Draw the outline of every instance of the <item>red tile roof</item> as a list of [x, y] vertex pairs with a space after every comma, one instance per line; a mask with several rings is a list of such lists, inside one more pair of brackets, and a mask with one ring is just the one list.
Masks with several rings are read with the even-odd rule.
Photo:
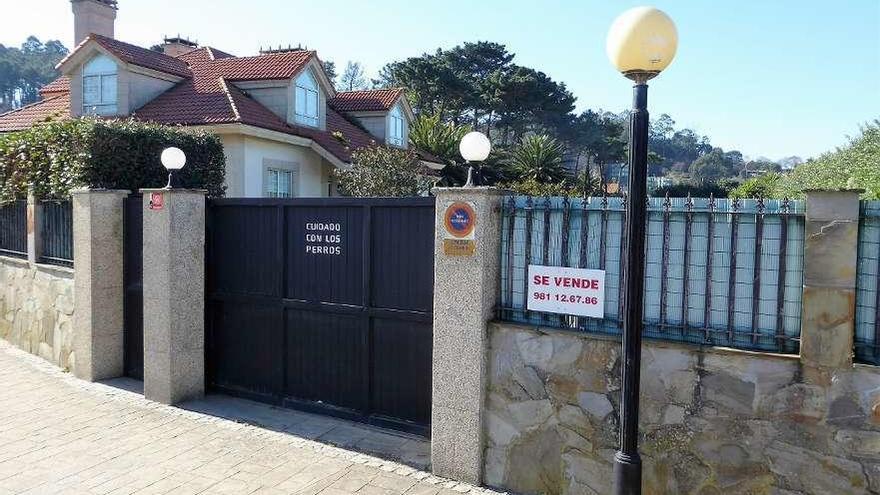
[[[253, 99], [222, 77], [213, 77], [210, 70], [199, 70], [194, 67], [195, 78], [180, 83], [135, 112], [135, 118], [166, 124], [203, 125], [238, 123], [277, 131], [311, 139], [341, 161], [349, 162], [352, 149], [368, 145], [375, 140], [372, 136], [329, 108], [327, 114], [326, 130], [290, 124]], [[334, 136], [336, 132], [341, 133], [344, 143]], [[207, 69], [207, 63], [200, 68]]]
[[342, 112], [381, 111], [385, 111], [389, 110], [404, 92], [404, 88], [391, 88], [389, 89], [381, 89], [341, 92], [337, 93], [335, 97], [327, 102], [336, 110]]
[[179, 55], [175, 58], [182, 60], [189, 65], [201, 62], [205, 62], [217, 59], [233, 57], [232, 55], [211, 47], [201, 47], [189, 52]]
[[70, 100], [69, 93], [61, 93], [49, 97], [41, 101], [0, 115], [0, 132], [5, 132], [25, 129], [44, 121], [70, 118]]
[[87, 36], [74, 50], [59, 62], [58, 66], [63, 64], [89, 41], [94, 41], [114, 55], [125, 62], [130, 64], [155, 70], [182, 77], [188, 77], [192, 75], [186, 62], [177, 58], [171, 57], [160, 52], [151, 50], [110, 38], [92, 33]]
[[[311, 51], [293, 51], [291, 52], [275, 53], [249, 57], [234, 57], [222, 58], [212, 61], [208, 70], [217, 75], [231, 81], [238, 80], [273, 80], [290, 78], [300, 71], [317, 52]], [[193, 67], [193, 70], [203, 71], [207, 68]]]
[[69, 92], [70, 88], [70, 82], [68, 77], [64, 76], [61, 76], [56, 79], [40, 88], [39, 93], [44, 97], [50, 96], [54, 93], [64, 93]]

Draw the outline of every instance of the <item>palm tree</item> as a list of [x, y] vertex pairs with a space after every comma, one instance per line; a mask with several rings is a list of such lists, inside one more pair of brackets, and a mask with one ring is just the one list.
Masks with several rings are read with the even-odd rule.
[[522, 181], [534, 180], [540, 183], [558, 183], [564, 181], [569, 175], [563, 164], [564, 147], [554, 139], [544, 134], [530, 135], [523, 137], [520, 143], [511, 153], [509, 163], [512, 171]]
[[460, 158], [458, 147], [462, 137], [471, 130], [469, 126], [462, 126], [451, 123], [443, 123], [439, 113], [431, 114], [424, 113], [417, 116], [411, 125], [409, 135], [411, 144], [417, 149], [431, 153], [448, 164], [457, 162]]
[[417, 116], [411, 125], [409, 135], [410, 142], [414, 148], [430, 153], [442, 160], [446, 165], [441, 172], [442, 178], [438, 185], [449, 186], [463, 185], [466, 175], [466, 169], [461, 166], [461, 157], [459, 153], [459, 144], [463, 136], [470, 131], [470, 126], [458, 125], [451, 122], [443, 123], [439, 112], [432, 114], [423, 113]]

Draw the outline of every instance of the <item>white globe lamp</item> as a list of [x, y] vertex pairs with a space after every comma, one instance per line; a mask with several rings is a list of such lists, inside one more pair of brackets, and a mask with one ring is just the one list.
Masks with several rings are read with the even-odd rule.
[[168, 147], [161, 152], [160, 159], [162, 164], [169, 172], [168, 184], [166, 185], [166, 189], [172, 189], [179, 186], [179, 184], [175, 172], [176, 172], [184, 167], [186, 163], [186, 155], [181, 149], [174, 147]]
[[[475, 162], [479, 163], [485, 160], [489, 155], [491, 151], [491, 144], [489, 139], [485, 134], [475, 131], [466, 134], [460, 141], [459, 148], [461, 155], [468, 163]], [[467, 180], [465, 187], [473, 187], [473, 167], [469, 167]]]
[[653, 7], [643, 6], [626, 10], [614, 20], [609, 30], [606, 41], [606, 52], [612, 64], [625, 76], [639, 82], [643, 82], [656, 76], [672, 62], [676, 52], [678, 41], [677, 30], [674, 23], [666, 13]]

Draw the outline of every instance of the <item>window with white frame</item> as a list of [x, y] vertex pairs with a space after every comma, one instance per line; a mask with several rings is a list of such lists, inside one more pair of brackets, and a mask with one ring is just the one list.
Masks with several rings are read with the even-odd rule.
[[293, 198], [293, 172], [288, 170], [267, 169], [267, 185], [266, 196], [273, 198]]
[[82, 92], [83, 114], [102, 115], [116, 115], [118, 111], [117, 100], [117, 66], [115, 62], [105, 55], [97, 55], [84, 65], [82, 79]]
[[315, 79], [310, 70], [306, 70], [296, 79], [295, 94], [295, 120], [297, 123], [313, 127], [318, 127], [319, 123], [319, 97], [317, 81]]
[[387, 137], [388, 144], [400, 147], [406, 147], [406, 122], [400, 109], [400, 105], [396, 105], [389, 114], [389, 131]]

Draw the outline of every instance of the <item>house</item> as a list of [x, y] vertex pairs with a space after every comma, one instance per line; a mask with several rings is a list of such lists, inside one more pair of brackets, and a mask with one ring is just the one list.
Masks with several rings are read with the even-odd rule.
[[[182, 37], [166, 38], [161, 52], [118, 41], [114, 36], [114, 22], [118, 7], [116, 0], [71, 0], [74, 15], [76, 46], [57, 66], [63, 76], [42, 88], [40, 102], [0, 115], [0, 132], [20, 130], [50, 118], [73, 118], [85, 115], [139, 119], [169, 125], [180, 125], [216, 133], [222, 140], [226, 157], [227, 196], [236, 197], [313, 197], [334, 195], [333, 169], [349, 167], [353, 150], [375, 143], [401, 148], [409, 148], [408, 132], [414, 115], [401, 88], [337, 92], [327, 76], [316, 52], [297, 48], [263, 51], [257, 56], [238, 57], [208, 46], [200, 46]], [[426, 153], [417, 152], [424, 165], [435, 170], [443, 167], [439, 160]]]

